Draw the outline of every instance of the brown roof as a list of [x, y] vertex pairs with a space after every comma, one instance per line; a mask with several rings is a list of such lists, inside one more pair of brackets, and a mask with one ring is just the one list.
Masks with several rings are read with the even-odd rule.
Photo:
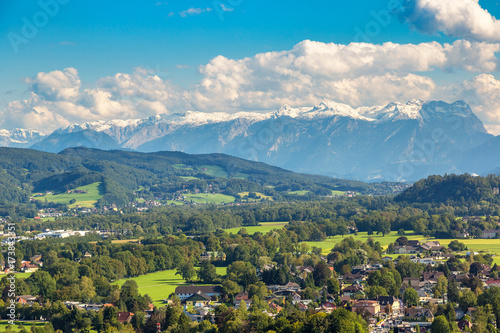
[[190, 286], [178, 286], [175, 290], [175, 294], [195, 294], [199, 291], [204, 292], [202, 293], [209, 294], [222, 293], [222, 289], [221, 286], [217, 286], [213, 285], [209, 286], [197, 286], [194, 285]]
[[130, 322], [131, 320], [134, 315], [134, 313], [130, 312], [118, 312], [118, 321], [121, 323]]

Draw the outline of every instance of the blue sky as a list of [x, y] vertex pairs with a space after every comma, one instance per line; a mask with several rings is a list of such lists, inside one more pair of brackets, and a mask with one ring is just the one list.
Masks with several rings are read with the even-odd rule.
[[[180, 111], [188, 109], [203, 109], [200, 105], [204, 99], [217, 100], [213, 87], [199, 91], [204, 82], [209, 85], [217, 84], [213, 80], [248, 80], [237, 89], [245, 89], [258, 83], [242, 77], [229, 78], [228, 61], [208, 74], [209, 68], [200, 71], [200, 66], [205, 66], [220, 54], [230, 61], [272, 52], [289, 51], [304, 40], [343, 45], [358, 41], [377, 46], [390, 42], [400, 45], [437, 42], [440, 46], [458, 41], [496, 45], [500, 42], [493, 37], [497, 26], [495, 22], [486, 27], [493, 34], [472, 32], [461, 35], [472, 17], [464, 17], [462, 22], [440, 23], [436, 31], [418, 21], [419, 9], [412, 9], [411, 15], [388, 16], [388, 7], [395, 2], [378, 0], [326, 1], [195, 0], [191, 1], [112, 1], [42, 0], [41, 3], [58, 4], [56, 12], [46, 15], [39, 1], [0, 1], [0, 78], [0, 106], [6, 119], [17, 109], [24, 117], [38, 107], [55, 114], [37, 123], [26, 123], [5, 120], [0, 126], [7, 128], [25, 125], [36, 127], [51, 119], [60, 125], [75, 121], [96, 120], [99, 115], [104, 119], [121, 115], [90, 111], [88, 119], [69, 115], [49, 104], [62, 95], [51, 95], [49, 84], [54, 78], [47, 78], [41, 83], [36, 80], [37, 73], [47, 73], [72, 68], [77, 71], [78, 93], [71, 94], [71, 102], [78, 106], [86, 107], [90, 98], [79, 96], [84, 89], [107, 90], [117, 102], [138, 103], [140, 93], [124, 93], [114, 86], [116, 82], [99, 83], [103, 78], [112, 77], [119, 73], [131, 75], [141, 68], [149, 74], [137, 74], [134, 87], [140, 86], [144, 76], [158, 76], [162, 81], [162, 88], [171, 96], [154, 100], [150, 95], [146, 99], [148, 103], [158, 103], [143, 112], [137, 105], [129, 106], [123, 116], [147, 116], [155, 110]], [[466, 97], [472, 94], [483, 113], [482, 120], [493, 126], [500, 126], [500, 103], [486, 106], [480, 101], [497, 99], [496, 80], [500, 79], [496, 65], [482, 66], [479, 62], [495, 61], [489, 56], [473, 55], [468, 66], [456, 65], [458, 57], [468, 58], [470, 51], [450, 55], [454, 64], [437, 64], [437, 60], [424, 69], [415, 69], [408, 59], [403, 60], [408, 68], [392, 68], [389, 63], [386, 73], [395, 73], [391, 83], [410, 74], [421, 76], [427, 85], [443, 86], [421, 99], [434, 98], [453, 99], [463, 93]], [[273, 109], [282, 101], [287, 101], [288, 90], [273, 94], [269, 101], [260, 105], [254, 101], [238, 102], [247, 91], [231, 91], [232, 87], [223, 86], [221, 90], [228, 90], [234, 94], [227, 107], [208, 107], [202, 111], [261, 109]], [[465, 6], [474, 6], [488, 12], [494, 18], [500, 18], [500, 7], [497, 0], [462, 0]], [[372, 100], [338, 94], [325, 94], [324, 98], [335, 99], [352, 105], [369, 104]], [[34, 93], [38, 98], [22, 111], [7, 104], [30, 98]], [[38, 31], [29, 36], [25, 35], [26, 21], [33, 23], [40, 18]], [[395, 96], [404, 99], [408, 94], [396, 92], [383, 99], [373, 99], [373, 104], [384, 102]], [[486, 80], [493, 86], [486, 89], [488, 96], [475, 96]], [[289, 100], [293, 104], [308, 104], [312, 101], [298, 98]], [[265, 71], [252, 65], [251, 70], [265, 78]], [[302, 53], [316, 52], [317, 48], [307, 45]], [[270, 79], [258, 84], [274, 86], [276, 82]], [[206, 99], [195, 97], [186, 97], [186, 94], [201, 95]], [[413, 0], [409, 2], [440, 1], [445, 0]], [[480, 83], [472, 81], [482, 74]], [[469, 49], [479, 49], [474, 43]], [[365, 74], [360, 72], [352, 80]], [[461, 87], [451, 85], [464, 82]], [[59, 89], [58, 82], [53, 89]]]

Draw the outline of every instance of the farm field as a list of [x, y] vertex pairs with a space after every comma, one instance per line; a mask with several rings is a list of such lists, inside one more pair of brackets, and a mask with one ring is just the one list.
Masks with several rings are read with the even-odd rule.
[[288, 194], [293, 195], [305, 195], [310, 192], [307, 190], [299, 190], [297, 191], [289, 191]]
[[199, 178], [191, 176], [181, 176], [179, 177], [187, 181], [194, 180], [199, 180]]
[[210, 165], [202, 165], [200, 167], [204, 173], [205, 173], [212, 176], [219, 177], [227, 178], [229, 176], [228, 172], [221, 167], [220, 166]]
[[[478, 252], [485, 251], [496, 255], [493, 261], [500, 265], [500, 239], [457, 239], [466, 245], [470, 250]], [[385, 248], [391, 243], [392, 243], [400, 236], [394, 231], [384, 237], [383, 234], [368, 236], [367, 232], [359, 232], [358, 235], [351, 234], [343, 236], [348, 237], [350, 236], [357, 240], [364, 242], [370, 237], [379, 242]], [[343, 237], [342, 236], [335, 236], [333, 237], [328, 237], [325, 241], [317, 242], [306, 242], [310, 246], [322, 247], [322, 254], [328, 254], [335, 244], [341, 241]], [[406, 237], [410, 240], [431, 241], [439, 241], [441, 245], [446, 246], [455, 239], [448, 239], [426, 238], [421, 235], [414, 235], [411, 231], [407, 231]]]
[[[176, 286], [187, 285], [180, 275], [175, 275], [176, 270], [167, 270], [165, 271], [157, 272], [136, 277], [130, 279], [136, 281], [138, 285], [139, 294], [147, 294], [152, 298], [154, 306], [162, 306], [163, 304], [162, 300], [167, 298], [173, 291], [174, 293]], [[216, 267], [218, 275], [226, 275], [226, 267]], [[120, 286], [128, 279], [122, 279], [115, 282]]]
[[[336, 243], [341, 242], [344, 237], [352, 237], [356, 240], [364, 242], [370, 237], [379, 242], [385, 248], [389, 244], [393, 242], [399, 237], [397, 233], [393, 231], [389, 234], [384, 236], [382, 234], [376, 235], [378, 234], [369, 235], [365, 232], [359, 232], [357, 235], [353, 234], [348, 234], [343, 237], [340, 235], [329, 237], [324, 241], [316, 242], [306, 242], [310, 247], [314, 246], [322, 248], [322, 254], [328, 254], [335, 245]], [[407, 232], [405, 236], [411, 240], [416, 239], [420, 240], [424, 240], [424, 236], [420, 235], [414, 235], [413, 233]]]
[[241, 200], [246, 200], [250, 202], [256, 202], [267, 199], [271, 201], [273, 201], [274, 200], [272, 196], [267, 196], [262, 193], [258, 192], [253, 192], [258, 196], [260, 196], [261, 197], [256, 199], [254, 198], [244, 198], [242, 197], [248, 196], [250, 192], [239, 192], [241, 193], [237, 193], [244, 199]]
[[[45, 326], [46, 322], [33, 322], [19, 321], [15, 321], [15, 325], [10, 325], [13, 332], [20, 332], [19, 325], [22, 324], [25, 329], [29, 331], [32, 326], [38, 327], [42, 327]], [[7, 321], [3, 320], [1, 321], [0, 322], [0, 332], [5, 332], [7, 328], [9, 325]]]
[[346, 192], [344, 191], [332, 190], [332, 195], [335, 196], [341, 196], [345, 194]]
[[235, 197], [222, 194], [201, 193], [197, 193], [199, 194], [185, 194], [184, 196], [186, 201], [191, 201], [195, 203], [206, 204], [214, 203], [217, 204], [226, 203], [230, 203], [235, 201]]
[[[76, 207], [77, 205], [85, 207], [93, 207], [97, 202], [97, 201], [103, 197], [102, 190], [100, 189], [101, 183], [99, 182], [94, 183], [76, 188], [78, 190], [86, 191], [88, 193], [74, 193], [48, 194], [42, 197], [36, 198], [39, 200], [43, 200], [47, 199], [47, 201], [51, 202], [67, 204], [72, 208]], [[70, 205], [69, 203], [73, 198], [77, 201]]]
[[261, 225], [255, 226], [250, 226], [225, 229], [226, 232], [234, 234], [238, 233], [243, 227], [247, 230], [248, 234], [253, 234], [257, 232], [259, 232], [266, 233], [275, 229], [280, 229], [284, 227], [284, 226], [288, 224], [288, 222], [263, 222], [259, 224]]

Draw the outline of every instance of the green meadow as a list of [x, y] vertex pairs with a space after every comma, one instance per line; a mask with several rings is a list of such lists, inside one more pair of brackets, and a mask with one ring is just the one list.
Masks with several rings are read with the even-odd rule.
[[[120, 287], [126, 280], [135, 280], [138, 285], [139, 294], [148, 294], [152, 299], [155, 306], [163, 306], [163, 300], [168, 298], [169, 295], [174, 292], [177, 286], [187, 285], [180, 275], [176, 275], [176, 270], [167, 270], [148, 274], [128, 279], [122, 279], [115, 282]], [[226, 267], [216, 267], [218, 275], [226, 275]]]
[[191, 201], [195, 203], [206, 204], [215, 203], [213, 204], [231, 203], [235, 201], [235, 197], [222, 194], [203, 193], [200, 193], [196, 194], [185, 194], [184, 196], [186, 201]]
[[[76, 188], [78, 190], [86, 191], [88, 193], [69, 193], [51, 194], [47, 194], [42, 197], [36, 198], [39, 200], [43, 200], [47, 199], [47, 201], [57, 203], [68, 204], [71, 209], [77, 206], [77, 205], [85, 207], [92, 207], [96, 204], [98, 200], [102, 198], [104, 194], [100, 182], [94, 183]], [[77, 201], [70, 205], [69, 203], [73, 198]]]
[[224, 230], [229, 233], [234, 234], [238, 233], [243, 228], [247, 230], [248, 234], [253, 234], [257, 232], [259, 232], [266, 233], [275, 229], [280, 229], [284, 227], [284, 226], [288, 224], [288, 222], [263, 222], [259, 224], [261, 225], [255, 226], [249, 226], [232, 228]]

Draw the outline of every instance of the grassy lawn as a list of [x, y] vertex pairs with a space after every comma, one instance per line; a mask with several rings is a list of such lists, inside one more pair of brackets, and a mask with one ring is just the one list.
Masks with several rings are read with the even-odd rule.
[[220, 166], [210, 165], [203, 165], [199, 167], [202, 169], [202, 172], [215, 177], [221, 177], [226, 178], [229, 176], [228, 172], [221, 167]]
[[175, 164], [171, 166], [178, 169], [190, 170], [193, 170], [193, 168], [189, 167], [184, 164]]
[[[24, 328], [30, 331], [30, 329], [33, 325], [36, 327], [41, 327], [45, 326], [46, 322], [31, 322], [19, 321], [15, 321], [15, 325], [11, 325], [12, 331], [17, 332], [19, 332], [18, 326], [21, 324], [25, 327]], [[7, 321], [0, 321], [0, 332], [5, 332], [6, 329], [9, 325]]]
[[181, 176], [179, 177], [187, 181], [194, 180], [199, 180], [199, 178], [191, 176]]
[[346, 192], [344, 191], [332, 190], [332, 195], [335, 196], [341, 196], [345, 194]]
[[244, 198], [244, 197], [249, 195], [250, 192], [239, 192], [241, 193], [237, 193], [244, 199], [241, 200], [246, 200], [249, 202], [256, 202], [261, 201], [267, 199], [270, 201], [272, 201], [274, 200], [272, 196], [267, 196], [262, 193], [258, 192], [253, 192], [258, 196], [260, 196], [260, 198]]
[[293, 195], [305, 195], [311, 191], [305, 190], [299, 190], [297, 191], [289, 191], [288, 194]]
[[[62, 193], [58, 194], [46, 195], [42, 197], [38, 197], [37, 199], [42, 201], [46, 199], [50, 202], [68, 204], [71, 209], [77, 206], [77, 205], [85, 207], [93, 207], [97, 202], [97, 201], [103, 197], [103, 194], [100, 188], [102, 183], [97, 182], [92, 184], [87, 185], [76, 188], [78, 190], [86, 191], [87, 193], [80, 194], [78, 193]], [[73, 204], [69, 205], [69, 201], [73, 199], [77, 201]]]
[[275, 229], [280, 229], [284, 227], [284, 226], [288, 224], [288, 222], [264, 222], [257, 226], [237, 227], [238, 228], [225, 229], [226, 232], [234, 234], [238, 233], [242, 228], [245, 228], [249, 234], [253, 234], [257, 232], [259, 232], [266, 233]]
[[184, 196], [186, 201], [191, 201], [195, 203], [203, 203], [201, 204], [212, 203], [218, 204], [225, 203], [231, 203], [235, 201], [235, 197], [222, 194], [201, 193], [197, 193], [199, 194], [185, 194]]
[[[144, 294], [148, 294], [153, 300], [153, 304], [157, 306], [162, 306], [163, 304], [162, 300], [167, 298], [173, 292], [177, 286], [186, 285], [185, 281], [181, 277], [180, 275], [175, 275], [176, 270], [167, 270], [165, 271], [157, 272], [136, 277], [131, 279], [136, 281], [138, 285], [139, 293]], [[218, 275], [226, 275], [226, 267], [216, 267]], [[120, 287], [127, 279], [122, 279], [116, 282]]]
[[183, 205], [184, 203], [180, 201], [171, 200], [167, 200], [167, 204], [172, 205], [172, 204], [178, 206]]
[[[352, 237], [356, 240], [364, 242], [370, 237], [379, 242], [384, 247], [393, 242], [399, 237], [397, 233], [393, 231], [389, 234], [384, 236], [381, 234], [377, 235], [375, 234], [370, 236], [365, 232], [359, 232], [357, 235], [353, 234], [345, 235], [344, 237]], [[333, 237], [328, 237], [325, 241], [317, 242], [306, 242], [310, 247], [314, 246], [322, 248], [322, 254], [328, 254], [335, 245], [337, 243], [342, 241], [343, 237], [338, 235]], [[424, 240], [424, 237], [421, 235], [415, 235], [411, 232], [407, 232], [405, 236], [411, 240], [413, 239]]]

